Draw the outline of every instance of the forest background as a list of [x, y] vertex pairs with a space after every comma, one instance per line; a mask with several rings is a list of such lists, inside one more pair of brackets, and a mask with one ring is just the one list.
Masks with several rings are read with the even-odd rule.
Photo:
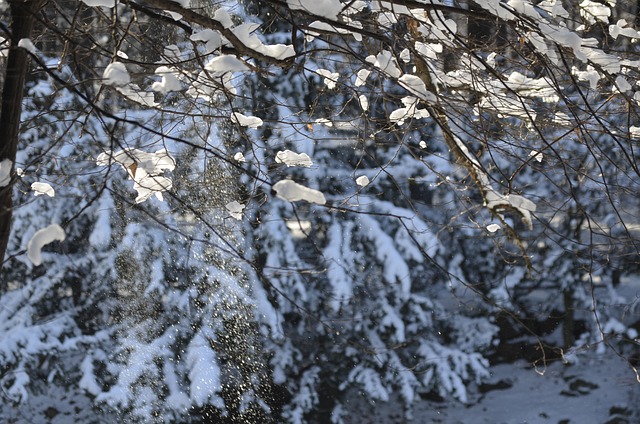
[[[0, 254], [3, 258], [0, 292], [0, 393], [4, 411], [15, 409], [14, 422], [39, 422], [81, 414], [89, 421], [156, 422], [348, 422], [357, 402], [393, 404], [406, 420], [423, 398], [470, 404], [499, 364], [524, 358], [531, 373], [545, 374], [548, 366], [576, 367], [595, 355], [622, 360], [634, 391], [638, 382], [638, 277], [640, 93], [636, 2], [394, 0], [390, 1], [286, 0], [227, 2], [151, 0], [1, 1], [3, 87], [0, 117]], [[628, 418], [637, 412], [627, 405], [610, 413]]]

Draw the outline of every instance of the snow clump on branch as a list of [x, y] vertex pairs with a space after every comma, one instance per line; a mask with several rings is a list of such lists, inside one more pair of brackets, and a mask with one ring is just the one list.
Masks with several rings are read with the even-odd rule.
[[172, 171], [175, 167], [175, 161], [164, 148], [153, 153], [149, 153], [136, 149], [130, 148], [126, 148], [115, 153], [108, 151], [98, 156], [97, 163], [100, 166], [107, 166], [113, 163], [117, 163], [122, 166], [134, 182], [133, 188], [139, 193], [134, 202], [139, 203], [143, 202], [153, 195], [159, 200], [163, 200], [162, 192], [172, 189], [172, 181], [168, 178], [159, 175], [166, 170]]

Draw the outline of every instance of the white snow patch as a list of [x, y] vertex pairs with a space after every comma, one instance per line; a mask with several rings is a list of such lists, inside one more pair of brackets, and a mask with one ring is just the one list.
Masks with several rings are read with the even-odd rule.
[[237, 220], [241, 220], [243, 211], [244, 210], [246, 206], [234, 200], [226, 204], [225, 208], [229, 211], [230, 215]]
[[246, 116], [238, 112], [234, 112], [231, 116], [231, 121], [240, 125], [250, 128], [255, 129], [263, 125], [263, 121], [259, 118], [254, 116]]
[[113, 8], [118, 2], [118, 0], [82, 0], [82, 2], [91, 7], [102, 7]]
[[332, 20], [337, 20], [338, 16], [342, 10], [343, 6], [339, 0], [287, 0], [287, 4], [291, 10], [302, 10], [310, 14], [323, 17]]
[[358, 98], [361, 108], [366, 112], [369, 108], [369, 104], [368, 99], [366, 95], [360, 95]]
[[362, 187], [366, 187], [370, 182], [368, 177], [364, 175], [359, 177], [356, 180], [356, 184]]
[[33, 235], [28, 243], [27, 250], [27, 256], [36, 267], [42, 263], [41, 251], [44, 246], [55, 241], [63, 241], [65, 238], [65, 231], [57, 224], [52, 224], [45, 228], [39, 230]]
[[34, 192], [34, 196], [46, 195], [50, 197], [54, 197], [55, 196], [55, 192], [51, 185], [47, 183], [37, 182], [35, 182], [31, 184], [31, 188]]
[[241, 163], [246, 162], [246, 160], [242, 152], [237, 152], [234, 156], [234, 160]]
[[274, 184], [273, 188], [276, 192], [278, 197], [284, 200], [291, 202], [302, 200], [312, 203], [323, 205], [326, 203], [325, 196], [320, 191], [306, 187], [291, 180], [282, 180]]
[[123, 86], [129, 84], [131, 80], [125, 65], [121, 62], [113, 62], [106, 67], [103, 74], [103, 84], [107, 85], [118, 86]]
[[152, 83], [152, 90], [165, 94], [171, 91], [180, 91], [182, 87], [180, 82], [178, 78], [178, 73], [177, 71], [166, 66], [160, 66], [155, 70], [155, 74], [161, 76], [161, 81]]
[[190, 36], [190, 40], [195, 41], [201, 41], [205, 43], [205, 54], [211, 53], [221, 48], [223, 44], [223, 38], [220, 33], [211, 29], [205, 29], [195, 33]]
[[620, 75], [616, 77], [615, 83], [620, 92], [624, 93], [632, 90], [632, 86], [631, 85], [624, 76]]
[[24, 39], [20, 39], [17, 46], [26, 50], [30, 53], [32, 54], [36, 54], [37, 50], [31, 39], [27, 38], [22, 38]]
[[392, 52], [386, 50], [382, 50], [377, 56], [370, 55], [365, 59], [367, 62], [372, 64], [388, 75], [393, 78], [399, 78], [401, 75], [401, 71]]
[[289, 150], [279, 151], [276, 155], [276, 159], [275, 159], [277, 163], [285, 163], [289, 167], [293, 166], [310, 167], [314, 164], [311, 159], [306, 153], [301, 153], [299, 154]]
[[534, 157], [535, 160], [539, 162], [542, 162], [543, 158], [543, 154], [542, 153], [535, 150], [532, 150], [529, 155], [530, 157]]
[[248, 71], [249, 69], [245, 63], [236, 57], [232, 55], [221, 55], [212, 59], [205, 65], [205, 69], [211, 73], [215, 76], [220, 76], [227, 73], [233, 72], [237, 72]]
[[502, 227], [499, 225], [494, 223], [487, 226], [486, 228], [490, 233], [494, 233], [500, 229]]
[[325, 69], [319, 69], [315, 71], [316, 73], [324, 78], [323, 81], [325, 85], [326, 85], [328, 89], [333, 89], [335, 88], [338, 81], [339, 74], [337, 73], [333, 73]]
[[371, 72], [367, 69], [362, 69], [357, 72], [356, 80], [355, 84], [357, 88], [365, 84], [367, 79]]
[[333, 125], [332, 121], [326, 118], [319, 118], [315, 120], [315, 123], [323, 125], [325, 125], [328, 127], [332, 127]]
[[128, 148], [114, 153], [110, 151], [101, 154], [97, 159], [98, 166], [107, 166], [112, 163], [117, 163], [122, 166], [134, 182], [133, 188], [139, 193], [134, 202], [140, 203], [146, 200], [154, 194], [159, 200], [163, 200], [162, 192], [170, 190], [172, 186], [172, 181], [168, 178], [159, 175], [166, 170], [172, 171], [175, 167], [175, 161], [168, 152], [164, 149], [159, 150], [154, 153], [149, 153], [136, 149]]

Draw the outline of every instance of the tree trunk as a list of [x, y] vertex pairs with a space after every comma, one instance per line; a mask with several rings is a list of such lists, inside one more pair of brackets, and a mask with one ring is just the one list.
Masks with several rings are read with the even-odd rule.
[[[8, 55], [1, 102], [0, 121], [0, 160], [9, 159], [14, 164], [16, 156], [25, 79], [28, 69], [28, 54], [25, 49], [16, 47], [20, 39], [30, 38], [34, 20], [34, 14], [38, 12], [43, 3], [43, 0], [18, 1], [10, 1], [10, 7], [12, 19], [11, 26], [11, 47]], [[4, 260], [10, 233], [12, 214], [12, 183], [7, 186], [0, 188], [0, 259]], [[6, 282], [2, 281], [0, 285], [0, 293], [6, 291]], [[11, 173], [13, 179], [15, 171], [15, 165], [13, 165]]]

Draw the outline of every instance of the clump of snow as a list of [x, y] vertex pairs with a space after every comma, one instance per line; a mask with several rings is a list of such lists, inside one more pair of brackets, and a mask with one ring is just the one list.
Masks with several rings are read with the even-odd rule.
[[102, 7], [113, 8], [118, 2], [118, 0], [82, 0], [82, 2], [91, 7]]
[[323, 125], [325, 125], [328, 127], [332, 127], [333, 125], [332, 121], [326, 118], [319, 118], [315, 120], [315, 123]]
[[292, 45], [285, 45], [281, 44], [271, 45], [267, 45], [263, 44], [256, 34], [252, 33], [261, 25], [253, 23], [245, 23], [247, 24], [242, 24], [232, 29], [233, 34], [248, 48], [262, 54], [273, 58], [277, 60], [285, 60], [296, 55], [295, 50]]
[[371, 72], [372, 71], [370, 71], [366, 69], [362, 69], [357, 72], [357, 73], [355, 85], [357, 87], [361, 86], [365, 84], [367, 79]]
[[428, 91], [425, 84], [418, 76], [409, 74], [405, 74], [398, 80], [399, 84], [416, 96], [423, 100], [433, 103], [437, 101], [435, 94]]
[[246, 160], [242, 152], [237, 152], [234, 156], [234, 160], [241, 163], [245, 162]]
[[36, 267], [42, 263], [41, 251], [44, 246], [55, 241], [63, 241], [65, 238], [65, 231], [57, 224], [52, 224], [45, 228], [39, 230], [33, 235], [28, 243], [27, 250], [27, 256]]
[[362, 187], [366, 187], [370, 182], [368, 177], [364, 175], [359, 177], [356, 180], [356, 184]]
[[34, 192], [34, 196], [46, 195], [50, 197], [54, 197], [55, 196], [55, 192], [51, 185], [47, 183], [37, 182], [35, 182], [31, 184], [31, 188]]
[[166, 170], [172, 171], [175, 167], [175, 161], [164, 148], [153, 153], [148, 153], [131, 147], [114, 153], [110, 151], [101, 154], [97, 159], [98, 166], [107, 166], [113, 163], [117, 163], [122, 166], [134, 182], [133, 188], [139, 193], [134, 202], [140, 203], [148, 199], [151, 195], [155, 195], [159, 200], [163, 200], [162, 192], [170, 190], [172, 186], [172, 181], [168, 178], [164, 177], [160, 175]]
[[494, 233], [500, 229], [502, 227], [499, 225], [494, 223], [489, 225], [486, 228], [490, 233]]
[[401, 71], [392, 52], [387, 50], [383, 50], [376, 56], [368, 56], [365, 60], [369, 63], [373, 64], [377, 68], [388, 75], [393, 78], [399, 78], [401, 75]]
[[245, 209], [245, 205], [242, 204], [234, 200], [226, 204], [225, 208], [227, 209], [232, 217], [238, 220], [241, 220], [243, 211]]
[[529, 155], [529, 156], [534, 157], [535, 160], [539, 162], [542, 162], [543, 158], [543, 154], [542, 153], [535, 150], [532, 150]]
[[36, 54], [37, 50], [31, 39], [27, 38], [22, 38], [24, 39], [20, 39], [18, 43], [18, 47], [22, 48], [28, 51], [29, 53]]
[[178, 74], [175, 70], [170, 68], [166, 66], [160, 66], [155, 70], [155, 74], [160, 75], [162, 79], [160, 82], [154, 82], [152, 85], [152, 90], [165, 94], [171, 91], [180, 91], [182, 87], [180, 82], [178, 78]]
[[131, 80], [130, 76], [123, 62], [113, 62], [106, 67], [103, 74], [103, 84], [107, 85], [118, 86], [123, 86], [129, 84]]
[[127, 84], [123, 86], [117, 86], [116, 89], [119, 92], [124, 96], [130, 100], [147, 107], [153, 107], [157, 105], [155, 101], [154, 94], [150, 92], [146, 92], [141, 90], [137, 84]]
[[324, 69], [319, 69], [315, 71], [318, 75], [319, 75], [324, 78], [323, 81], [325, 85], [326, 85], [328, 89], [333, 89], [335, 88], [338, 81], [339, 74], [337, 73], [332, 73], [331, 71]]
[[211, 53], [221, 48], [223, 44], [223, 38], [218, 31], [215, 31], [211, 29], [204, 29], [204, 30], [196, 32], [190, 36], [190, 40], [195, 41], [201, 41], [205, 43], [205, 54]]
[[425, 149], [427, 148], [427, 144], [426, 142], [421, 140], [419, 143], [420, 148]]
[[254, 116], [246, 116], [238, 112], [234, 112], [231, 116], [231, 121], [240, 125], [250, 128], [255, 129], [263, 125], [263, 121], [259, 118]]
[[343, 6], [339, 0], [287, 0], [287, 4], [291, 10], [301, 10], [313, 15], [320, 16], [332, 20], [337, 20], [338, 16], [342, 10]]
[[609, 25], [609, 31], [610, 35], [615, 39], [620, 35], [630, 38], [635, 39], [640, 39], [640, 33], [633, 28], [627, 27], [628, 23], [625, 19], [621, 19], [614, 25]]
[[5, 159], [0, 162], [0, 187], [5, 187], [10, 183], [11, 179], [11, 175], [10, 175], [13, 163], [10, 159]]
[[286, 180], [282, 180], [274, 184], [273, 188], [276, 192], [278, 197], [284, 200], [291, 202], [302, 200], [312, 203], [323, 205], [327, 202], [324, 196], [320, 191], [306, 187], [291, 180]]
[[205, 69], [211, 73], [215, 76], [220, 76], [227, 73], [234, 72], [239, 72], [248, 71], [249, 69], [245, 63], [236, 57], [232, 55], [221, 55], [212, 59], [205, 65]]
[[620, 75], [616, 77], [615, 83], [617, 87], [622, 93], [627, 92], [632, 90], [632, 86], [627, 80], [624, 76]]
[[275, 159], [277, 163], [285, 163], [289, 167], [293, 166], [310, 167], [314, 164], [313, 163], [309, 156], [305, 153], [301, 153], [299, 154], [289, 150], [279, 151], [276, 155], [276, 159]]
[[593, 24], [597, 21], [608, 23], [608, 19], [611, 14], [611, 9], [605, 5], [600, 3], [595, 2], [590, 0], [585, 0], [579, 4], [580, 10], [580, 14], [589, 24]]
[[369, 104], [368, 99], [366, 95], [360, 95], [358, 98], [361, 108], [366, 112], [369, 108]]

